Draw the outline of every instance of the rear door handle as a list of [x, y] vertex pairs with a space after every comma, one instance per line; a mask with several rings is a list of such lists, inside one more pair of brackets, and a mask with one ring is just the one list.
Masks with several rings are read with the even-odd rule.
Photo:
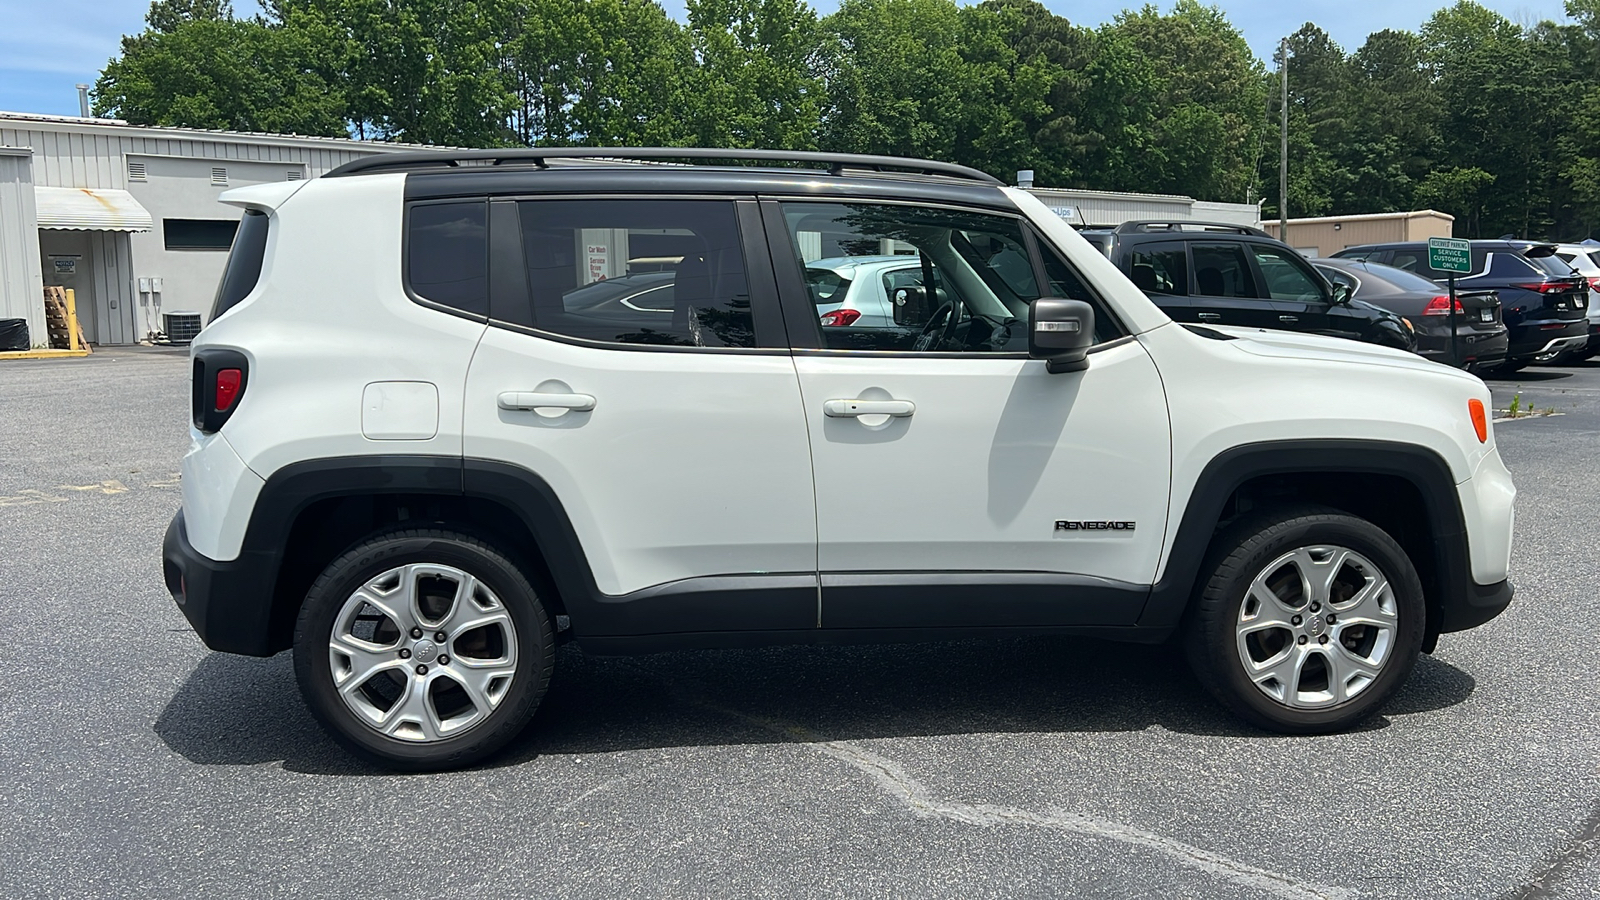
[[1277, 317], [1279, 321], [1285, 323], [1293, 323], [1298, 321], [1298, 317], [1291, 315], [1281, 315]]
[[914, 414], [915, 406], [911, 401], [899, 400], [832, 399], [824, 403], [824, 414], [829, 417], [850, 418], [873, 415], [885, 415], [893, 417], [908, 417]]
[[1206, 321], [1217, 321], [1221, 320], [1222, 316], [1220, 313], [1208, 312], [1199, 312], [1197, 315], [1199, 319]]
[[519, 392], [501, 392], [497, 397], [498, 407], [505, 410], [534, 410], [542, 408], [555, 408], [579, 411], [593, 410], [596, 405], [595, 397], [587, 394], [575, 393]]

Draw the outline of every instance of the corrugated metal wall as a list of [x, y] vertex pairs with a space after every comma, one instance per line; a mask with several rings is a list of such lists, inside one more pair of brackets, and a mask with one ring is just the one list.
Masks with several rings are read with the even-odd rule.
[[68, 125], [52, 127], [52, 123], [0, 119], [0, 146], [29, 147], [34, 149], [35, 183], [48, 186], [126, 189], [126, 173], [123, 158], [125, 154], [139, 154], [306, 164], [312, 178], [347, 162], [387, 150], [378, 146], [370, 149], [332, 144], [327, 148], [274, 143], [277, 139], [265, 136], [254, 140], [245, 135], [208, 139], [203, 136], [177, 138], [137, 134], [140, 129], [125, 127]]
[[44, 320], [40, 255], [31, 169], [31, 153], [0, 150], [0, 318], [22, 318], [27, 320], [30, 340], [34, 346], [48, 346], [48, 337]]

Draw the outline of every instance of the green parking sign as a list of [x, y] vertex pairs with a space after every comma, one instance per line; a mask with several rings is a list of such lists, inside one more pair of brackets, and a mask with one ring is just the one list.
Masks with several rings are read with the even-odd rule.
[[1445, 238], [1430, 238], [1428, 242], [1430, 267], [1437, 271], [1460, 274], [1471, 273], [1471, 249], [1468, 240]]

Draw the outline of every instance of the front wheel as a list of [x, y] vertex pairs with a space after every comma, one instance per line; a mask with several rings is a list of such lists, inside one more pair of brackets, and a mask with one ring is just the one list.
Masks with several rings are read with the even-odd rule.
[[1419, 579], [1407, 555], [1388, 534], [1367, 521], [1332, 509], [1309, 507], [1253, 516], [1234, 524], [1218, 538], [1211, 572], [1188, 621], [1186, 637], [1189, 660], [1199, 680], [1222, 704], [1248, 722], [1268, 730], [1299, 734], [1325, 733], [1347, 729], [1374, 715], [1408, 676], [1420, 650], [1425, 624], [1425, 604]]
[[466, 766], [498, 750], [527, 724], [548, 684], [554, 658], [549, 616], [525, 577], [500, 551], [474, 538], [445, 530], [407, 530], [373, 537], [331, 563], [313, 585], [300, 612], [294, 640], [295, 673], [312, 714], [346, 747], [389, 768], [412, 771]]

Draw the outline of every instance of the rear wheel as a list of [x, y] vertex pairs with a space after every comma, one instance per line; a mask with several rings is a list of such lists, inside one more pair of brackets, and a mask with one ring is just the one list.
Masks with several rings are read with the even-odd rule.
[[1198, 678], [1225, 707], [1258, 727], [1288, 733], [1325, 733], [1348, 728], [1375, 714], [1407, 677], [1419, 652], [1424, 629], [1425, 606], [1419, 578], [1403, 550], [1383, 531], [1365, 520], [1333, 510], [1309, 507], [1253, 516], [1232, 526], [1219, 537], [1213, 567], [1186, 627], [1188, 657]]
[[447, 531], [413, 530], [381, 535], [365, 542], [330, 564], [310, 590], [299, 617], [294, 644], [295, 668], [301, 689], [314, 715], [348, 748], [387, 767], [406, 770], [430, 770], [468, 765], [498, 750], [527, 724], [548, 684], [553, 662], [553, 642], [548, 614], [525, 578], [501, 552], [475, 538]]

